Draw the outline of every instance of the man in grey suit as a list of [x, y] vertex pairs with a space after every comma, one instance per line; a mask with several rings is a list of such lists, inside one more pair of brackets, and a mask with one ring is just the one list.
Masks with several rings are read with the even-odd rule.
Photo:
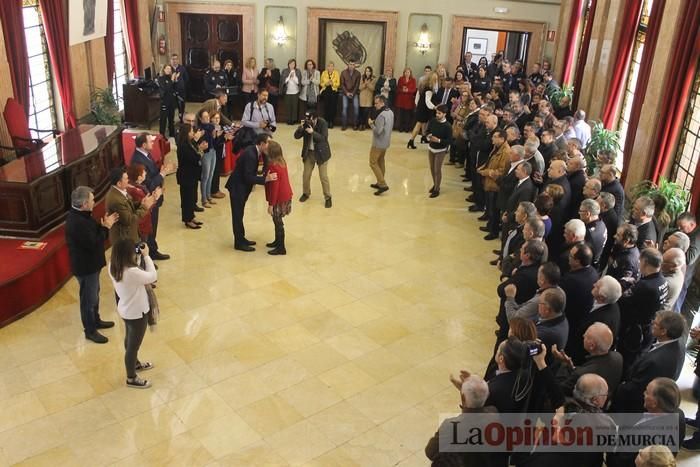
[[328, 123], [323, 118], [317, 117], [315, 113], [310, 111], [305, 113], [304, 120], [294, 133], [294, 138], [299, 139], [303, 138], [302, 154], [302, 159], [304, 164], [303, 177], [303, 193], [299, 200], [300, 202], [304, 202], [309, 199], [311, 192], [310, 183], [311, 175], [315, 166], [317, 165], [325, 200], [325, 208], [332, 208], [332, 203], [330, 185], [327, 172], [328, 162], [331, 156], [331, 152], [328, 140]]
[[394, 116], [393, 112], [386, 104], [386, 97], [379, 95], [374, 97], [374, 106], [376, 110], [376, 118], [367, 120], [373, 133], [369, 159], [369, 165], [378, 181], [370, 186], [376, 190], [374, 194], [378, 196], [388, 190], [389, 188], [385, 180], [385, 154], [391, 143], [391, 135], [394, 124]]

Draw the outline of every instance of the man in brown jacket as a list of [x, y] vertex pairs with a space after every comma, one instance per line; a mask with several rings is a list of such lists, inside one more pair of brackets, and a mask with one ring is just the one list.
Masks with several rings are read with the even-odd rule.
[[351, 103], [353, 107], [353, 129], [358, 131], [359, 117], [359, 87], [361, 76], [360, 72], [355, 69], [356, 65], [354, 62], [349, 62], [347, 68], [341, 73], [340, 78], [342, 97], [342, 126], [341, 130], [346, 130], [348, 121], [348, 107]]
[[478, 169], [478, 173], [483, 177], [483, 183], [486, 200], [486, 213], [488, 217], [488, 222], [486, 227], [480, 229], [489, 233], [483, 239], [488, 240], [498, 239], [500, 228], [500, 211], [497, 205], [497, 197], [499, 189], [498, 179], [506, 173], [509, 163], [510, 147], [506, 141], [506, 132], [501, 129], [496, 129], [492, 135], [493, 148], [489, 157], [486, 163]]
[[215, 113], [218, 112], [221, 118], [221, 125], [227, 126], [232, 124], [231, 120], [225, 115], [224, 116], [223, 110], [226, 106], [228, 99], [228, 97], [225, 90], [221, 89], [216, 89], [214, 92], [214, 98], [205, 100], [200, 111], [207, 111], [210, 117]]
[[156, 188], [152, 193], [142, 199], [140, 203], [135, 203], [127, 193], [127, 189], [129, 182], [125, 167], [112, 169], [110, 173], [110, 181], [112, 185], [106, 195], [106, 211], [109, 216], [114, 213], [118, 213], [118, 220], [113, 225], [109, 232], [109, 239], [112, 246], [120, 239], [130, 239], [137, 243], [141, 242], [138, 230], [140, 220], [145, 216], [160, 196], [162, 192], [160, 187]]

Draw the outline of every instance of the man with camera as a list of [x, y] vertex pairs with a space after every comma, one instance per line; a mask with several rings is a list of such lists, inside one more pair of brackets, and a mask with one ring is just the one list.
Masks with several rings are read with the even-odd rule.
[[330, 146], [328, 140], [328, 124], [325, 119], [316, 116], [315, 112], [306, 112], [305, 117], [300, 126], [295, 130], [294, 139], [303, 139], [302, 154], [301, 154], [304, 165], [303, 178], [303, 193], [299, 200], [301, 202], [305, 202], [310, 196], [311, 192], [310, 185], [310, 181], [313, 170], [316, 165], [318, 166], [319, 175], [324, 195], [326, 208], [332, 208], [332, 203], [330, 185], [327, 172], [327, 163], [331, 156]]
[[258, 92], [258, 97], [256, 101], [250, 102], [244, 108], [241, 124], [247, 127], [253, 128], [258, 134], [262, 133], [266, 133], [270, 135], [276, 131], [276, 120], [274, 108], [268, 101], [269, 94], [267, 90], [263, 89]]

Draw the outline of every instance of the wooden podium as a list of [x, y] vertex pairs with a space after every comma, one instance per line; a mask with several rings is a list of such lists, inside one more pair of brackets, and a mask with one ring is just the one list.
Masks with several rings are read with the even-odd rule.
[[140, 87], [136, 84], [130, 84], [128, 83], [123, 85], [124, 107], [124, 121], [128, 123], [135, 123], [141, 126], [150, 127], [152, 122], [159, 119], [160, 113], [160, 98], [157, 89], [153, 90], [146, 88]]

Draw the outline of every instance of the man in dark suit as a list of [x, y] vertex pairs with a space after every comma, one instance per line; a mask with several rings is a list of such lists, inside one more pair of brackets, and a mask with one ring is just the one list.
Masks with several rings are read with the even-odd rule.
[[656, 312], [662, 309], [668, 295], [668, 283], [661, 273], [662, 257], [661, 253], [653, 248], [646, 248], [640, 252], [640, 279], [630, 290], [629, 294], [622, 297], [619, 301], [621, 316], [621, 324], [618, 348], [625, 359], [625, 367], [629, 368], [640, 353], [651, 346], [653, 330], [651, 324]]
[[654, 219], [655, 203], [649, 196], [640, 196], [634, 203], [631, 212], [631, 217], [638, 230], [637, 246], [640, 251], [647, 247], [656, 245], [658, 241], [656, 227], [654, 223]]
[[585, 224], [579, 219], [571, 219], [564, 227], [564, 235], [563, 233], [564, 242], [563, 251], [556, 257], [552, 258], [553, 261], [556, 261], [563, 275], [570, 271], [570, 259], [571, 249], [575, 246], [583, 243], [585, 239]]
[[569, 221], [569, 210], [571, 202], [571, 188], [566, 173], [566, 163], [559, 160], [555, 160], [550, 163], [547, 173], [548, 177], [545, 187], [551, 184], [556, 184], [561, 186], [564, 192], [563, 196], [554, 209], [549, 213], [552, 220], [552, 226], [550, 234], [547, 239], [548, 244], [552, 257], [556, 257], [561, 253], [563, 240], [562, 234], [563, 226]]
[[542, 155], [545, 162], [545, 170], [548, 168], [551, 162], [554, 155], [558, 150], [556, 145], [554, 142], [554, 132], [548, 129], [541, 132], [541, 143], [538, 149]]
[[475, 126], [473, 130], [469, 135], [470, 148], [469, 151], [469, 161], [472, 166], [472, 182], [473, 194], [465, 200], [475, 204], [469, 207], [469, 212], [482, 212], [485, 208], [485, 195], [482, 176], [477, 173], [477, 169], [486, 163], [493, 147], [492, 138], [492, 134], [497, 127], [498, 123], [498, 118], [487, 108], [482, 107], [479, 113], [480, 124]]
[[95, 203], [92, 189], [85, 186], [80, 186], [75, 188], [71, 194], [71, 208], [67, 214], [65, 226], [65, 236], [69, 254], [71, 269], [79, 285], [79, 296], [81, 319], [86, 339], [102, 344], [108, 342], [108, 338], [98, 332], [98, 329], [104, 329], [113, 327], [114, 323], [110, 321], [102, 321], [99, 313], [100, 271], [106, 264], [104, 251], [110, 228], [118, 219], [117, 212], [103, 216], [99, 223], [92, 217], [92, 211]]
[[591, 293], [593, 286], [598, 280], [598, 272], [591, 266], [592, 258], [592, 252], [589, 246], [584, 243], [575, 245], [571, 250], [569, 260], [570, 271], [562, 277], [561, 287], [566, 294], [567, 300], [565, 311], [570, 326], [574, 329], [578, 328], [588, 312], [592, 309], [593, 303], [593, 298]]
[[603, 276], [594, 285], [592, 289], [592, 294], [594, 301], [593, 305], [590, 311], [583, 316], [578, 327], [572, 327], [566, 348], [567, 354], [575, 365], [581, 365], [585, 360], [588, 349], [585, 348], [584, 335], [593, 323], [601, 323], [605, 324], [612, 334], [610, 345], [615, 343], [619, 329], [620, 323], [620, 312], [617, 302], [622, 295], [622, 291], [619, 283], [613, 278], [609, 276]]
[[613, 194], [606, 192], [601, 192], [596, 200], [599, 205], [601, 210], [600, 217], [604, 224], [605, 224], [607, 233], [608, 233], [606, 242], [603, 248], [603, 252], [600, 259], [601, 271], [607, 266], [611, 251], [615, 242], [615, 234], [620, 224], [620, 219], [615, 208], [615, 199]]
[[620, 284], [622, 288], [623, 294], [630, 290], [637, 282], [640, 276], [639, 262], [640, 254], [639, 250], [636, 245], [637, 237], [637, 230], [634, 225], [625, 223], [619, 226], [615, 235], [615, 243], [611, 251], [608, 265], [607, 274], [616, 279]]
[[256, 136], [255, 145], [251, 145], [244, 149], [237, 161], [235, 169], [227, 181], [226, 186], [230, 193], [230, 201], [234, 239], [234, 249], [247, 252], [255, 251], [254, 246], [256, 242], [246, 239], [243, 221], [246, 202], [255, 184], [263, 186], [266, 182], [276, 180], [276, 174], [268, 174], [266, 169], [265, 156], [269, 143], [270, 135], [266, 133], [260, 133]]
[[303, 175], [303, 193], [299, 200], [301, 202], [305, 202], [309, 198], [311, 193], [310, 182], [312, 173], [315, 166], [318, 166], [319, 175], [325, 199], [325, 207], [329, 209], [332, 205], [330, 186], [327, 171], [327, 163], [331, 156], [331, 152], [328, 140], [328, 124], [325, 119], [316, 116], [315, 112], [306, 112], [304, 122], [295, 130], [294, 138], [297, 139], [303, 138], [303, 143], [301, 155], [304, 166]]
[[596, 269], [600, 269], [600, 260], [608, 235], [612, 235], [615, 233], [608, 233], [605, 224], [600, 218], [600, 206], [594, 199], [584, 199], [580, 204], [578, 211], [579, 218], [584, 222], [586, 231], [585, 236], [585, 241], [591, 246], [593, 253], [593, 265]]
[[[144, 184], [147, 188], [149, 192], [154, 192], [158, 188], [162, 189], [165, 177], [169, 174], [174, 172], [174, 167], [170, 164], [160, 163], [160, 167], [153, 159], [151, 153], [155, 137], [145, 132], [136, 136], [135, 141], [136, 147], [131, 159], [131, 164], [140, 164], [144, 166], [146, 173]], [[164, 198], [162, 195], [151, 209], [151, 216], [152, 230], [147, 239], [150, 257], [155, 260], [166, 260], [170, 258], [170, 255], [160, 252], [158, 246], [156, 239], [159, 219], [159, 210], [163, 203]]]
[[643, 352], [628, 370], [625, 380], [618, 388], [613, 399], [613, 411], [639, 412], [643, 410], [644, 400], [643, 393], [646, 386], [655, 378], [664, 377], [676, 380], [680, 375], [684, 362], [685, 355], [684, 343], [680, 341], [686, 330], [685, 320], [680, 314], [670, 311], [659, 311], [652, 322], [652, 335], [657, 340], [650, 350]]
[[575, 363], [569, 354], [561, 352], [558, 348], [552, 350], [553, 355], [561, 363], [556, 373], [556, 378], [562, 390], [566, 396], [571, 397], [574, 388], [580, 376], [589, 373], [597, 374], [606, 380], [610, 393], [613, 395], [621, 381], [623, 373], [623, 360], [621, 355], [612, 349], [613, 343], [613, 333], [607, 325], [601, 322], [593, 322], [581, 336], [582, 348], [585, 349], [586, 355], [580, 363]]
[[575, 218], [581, 202], [583, 199], [583, 189], [586, 182], [585, 161], [582, 156], [578, 155], [568, 159], [566, 163], [567, 171], [567, 178], [568, 178], [571, 190], [571, 200], [569, 208], [569, 214], [570, 218]]
[[[442, 104], [446, 105], [451, 108], [454, 100], [458, 99], [460, 96], [460, 92], [454, 86], [453, 80], [450, 76], [444, 79], [443, 84], [434, 95], [431, 102], [436, 106]], [[453, 120], [450, 112], [448, 112], [446, 117], [448, 122], [451, 124]]]
[[536, 188], [530, 176], [533, 168], [529, 162], [523, 162], [518, 164], [514, 170], [514, 174], [516, 179], [516, 184], [507, 198], [503, 210], [506, 217], [503, 225], [512, 226], [515, 220], [514, 215], [515, 211], [521, 202], [533, 202], [536, 196]]
[[[521, 146], [510, 147], [510, 156], [509, 154], [510, 163], [506, 171], [498, 180], [499, 190], [496, 197], [496, 204], [502, 215], [501, 222], [502, 234], [501, 238], [503, 238], [513, 226], [511, 220], [507, 215], [508, 206], [508, 199], [518, 185], [517, 167], [523, 162], [524, 156], [524, 151], [520, 151]], [[519, 204], [515, 204], [516, 209]], [[483, 229], [481, 230], [488, 231]]]
[[599, 176], [602, 184], [601, 188], [601, 192], [606, 192], [611, 194], [614, 196], [615, 200], [614, 208], [619, 218], [622, 219], [624, 212], [625, 196], [624, 189], [617, 176], [617, 170], [613, 164], [607, 164], [600, 167]]
[[538, 339], [547, 346], [548, 359], [551, 360], [551, 350], [553, 347], [561, 349], [566, 346], [569, 334], [569, 324], [566, 317], [563, 313], [567, 298], [564, 292], [558, 288], [550, 288], [545, 290], [541, 293], [538, 311], [539, 318], [536, 324]]

